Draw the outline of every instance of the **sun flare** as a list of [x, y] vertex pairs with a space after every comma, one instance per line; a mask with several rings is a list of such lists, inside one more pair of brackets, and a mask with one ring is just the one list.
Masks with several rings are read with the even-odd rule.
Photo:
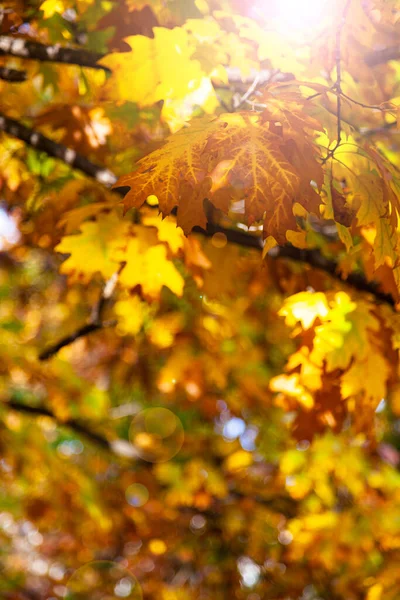
[[334, 13], [338, 3], [333, 0], [276, 0], [273, 2], [263, 2], [258, 5], [257, 12], [281, 34], [287, 36], [299, 35], [306, 37], [328, 25], [334, 18]]

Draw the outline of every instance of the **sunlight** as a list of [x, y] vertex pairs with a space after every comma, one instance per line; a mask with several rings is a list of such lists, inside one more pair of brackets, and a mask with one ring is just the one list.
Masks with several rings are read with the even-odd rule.
[[321, 26], [327, 23], [335, 4], [334, 0], [282, 0], [275, 4], [273, 17], [275, 28], [279, 33], [287, 36], [294, 35], [308, 35], [313, 33], [316, 29], [320, 29]]

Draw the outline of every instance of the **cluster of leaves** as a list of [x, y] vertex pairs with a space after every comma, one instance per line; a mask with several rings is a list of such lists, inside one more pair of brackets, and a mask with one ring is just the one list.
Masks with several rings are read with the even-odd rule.
[[[216, 599], [395, 600], [399, 597], [400, 499], [400, 321], [397, 311], [400, 294], [400, 186], [398, 141], [400, 7], [395, 0], [327, 0], [315, 26], [291, 27], [289, 1], [192, 0], [44, 0], [6, 0], [0, 10], [0, 468], [0, 595], [8, 600], [31, 598], [160, 598], [164, 600]], [[107, 560], [114, 570], [96, 567]]]

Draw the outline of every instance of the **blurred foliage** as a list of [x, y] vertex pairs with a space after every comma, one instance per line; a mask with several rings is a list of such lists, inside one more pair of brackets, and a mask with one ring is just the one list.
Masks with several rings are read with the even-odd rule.
[[[0, 133], [0, 595], [5, 600], [73, 599], [250, 600], [397, 600], [400, 596], [400, 318], [397, 311], [400, 287], [399, 67], [400, 3], [396, 0], [295, 2], [252, 0], [5, 0], [0, 8], [0, 67], [26, 71], [25, 82], [0, 81], [0, 112], [57, 142], [65, 161], [53, 157], [38, 143], [24, 144], [17, 129]], [[4, 49], [9, 36], [23, 45], [28, 42], [74, 49], [73, 65], [16, 56]], [[76, 153], [120, 177], [118, 186], [130, 187], [124, 201], [102, 181], [69, 166]], [[305, 263], [274, 257], [276, 243], [317, 253], [336, 267], [330, 274]], [[100, 68], [79, 65], [80, 51], [96, 52]], [[204, 236], [207, 223], [221, 230]]]

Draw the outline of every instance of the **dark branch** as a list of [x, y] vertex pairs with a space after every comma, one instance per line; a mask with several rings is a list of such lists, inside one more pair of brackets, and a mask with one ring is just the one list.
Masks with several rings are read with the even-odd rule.
[[60, 46], [59, 44], [51, 45], [47, 45], [32, 41], [23, 38], [6, 35], [0, 36], [0, 55], [7, 55], [27, 59], [38, 60], [42, 62], [48, 62], [79, 65], [80, 66], [109, 71], [108, 68], [98, 64], [97, 61], [102, 58], [102, 54], [95, 53], [84, 49]]
[[[272, 259], [289, 259], [318, 269], [328, 274], [334, 279], [358, 291], [371, 294], [378, 301], [394, 307], [396, 303], [392, 296], [379, 290], [379, 284], [373, 281], [367, 281], [363, 274], [354, 272], [349, 274], [345, 280], [340, 275], [337, 262], [323, 256], [319, 250], [313, 249], [301, 249], [291, 246], [277, 246], [268, 251], [268, 257]], [[211, 237], [216, 233], [222, 233], [226, 235], [228, 242], [261, 251], [262, 247], [262, 242], [261, 238], [235, 230], [219, 227], [209, 223], [206, 230], [197, 227], [192, 231]], [[55, 344], [50, 346], [39, 355], [39, 360], [45, 361], [57, 354], [60, 349], [69, 345], [78, 339], [98, 330], [114, 326], [116, 321], [90, 323], [80, 328], [74, 333], [61, 339]], [[94, 312], [97, 310], [95, 306]]]
[[35, 130], [28, 127], [17, 121], [6, 116], [0, 112], [0, 129], [6, 133], [23, 141], [28, 145], [37, 150], [44, 152], [50, 156], [61, 160], [70, 166], [79, 170], [96, 180], [107, 187], [111, 187], [116, 182], [117, 178], [111, 171], [107, 169], [94, 164], [85, 157], [81, 155], [74, 150], [54, 141]]
[[366, 64], [371, 67], [377, 66], [385, 63], [392, 60], [398, 60], [400, 57], [400, 45], [395, 45], [397, 46], [393, 46], [379, 50], [375, 50], [367, 54], [364, 58]]
[[57, 353], [61, 349], [69, 345], [78, 339], [86, 336], [93, 332], [110, 327], [116, 326], [116, 320], [106, 321], [101, 320], [108, 301], [113, 295], [118, 279], [119, 274], [125, 265], [125, 263], [121, 263], [120, 267], [117, 272], [112, 275], [105, 284], [100, 295], [97, 303], [93, 308], [89, 323], [81, 327], [73, 333], [63, 338], [53, 345], [49, 347], [39, 354], [39, 360], [46, 361]]
[[[0, 55], [6, 55], [46, 62], [69, 64], [102, 70], [110, 72], [108, 68], [97, 62], [104, 56], [100, 53], [96, 53], [85, 49], [62, 46], [58, 44], [46, 45], [23, 38], [9, 35], [0, 35]], [[216, 83], [215, 87], [226, 87], [235, 86], [238, 91], [242, 90], [245, 92], [257, 76], [259, 86], [268, 83], [272, 78], [276, 81], [289, 81], [295, 78], [292, 73], [282, 73], [271, 70], [253, 70], [244, 80], [239, 69], [226, 67], [229, 82], [228, 86]], [[368, 66], [374, 66], [400, 58], [400, 45], [373, 51], [367, 54], [364, 59]]]
[[[94, 178], [109, 188], [116, 182], [117, 177], [110, 171], [94, 164], [86, 158], [63, 145], [56, 142], [12, 119], [6, 117], [0, 113], [0, 129], [25, 142], [30, 146], [62, 160], [71, 166]], [[344, 283], [338, 271], [337, 262], [326, 259], [318, 250], [303, 250], [288, 246], [271, 249], [269, 255], [273, 258], [289, 258], [312, 266], [328, 273], [334, 278]], [[209, 223], [205, 230], [195, 227], [192, 231], [210, 237], [219, 232], [225, 234], [228, 242], [237, 244], [243, 247], [262, 250], [263, 244], [260, 236], [237, 230], [222, 227]], [[77, 331], [61, 340], [56, 344], [44, 350], [39, 356], [39, 360], [47, 360], [56, 354], [60, 349], [93, 332], [113, 325], [113, 322], [103, 323], [94, 314], [89, 323], [81, 327]], [[372, 294], [379, 301], [394, 306], [395, 302], [392, 296], [379, 291], [379, 285], [375, 282], [368, 282], [362, 274], [352, 273], [346, 278], [346, 283], [355, 289]], [[122, 196], [126, 194], [126, 189], [116, 187], [115, 192]], [[104, 303], [104, 298], [100, 297], [100, 302]]]
[[22, 71], [5, 67], [0, 67], [0, 79], [4, 81], [13, 82], [23, 82], [27, 80], [27, 75], [25, 71]]
[[[46, 153], [50, 156], [57, 158], [63, 161], [87, 175], [95, 179], [107, 187], [111, 187], [117, 180], [117, 176], [109, 170], [94, 164], [86, 158], [62, 144], [55, 142], [49, 138], [15, 120], [11, 119], [0, 113], [0, 129], [13, 136], [23, 141], [29, 146]], [[206, 231], [196, 226], [192, 231], [211, 237], [218, 232], [223, 232], [227, 237], [228, 241], [245, 247], [260, 249], [261, 251], [263, 245], [260, 237], [255, 235], [236, 230], [227, 229], [216, 226], [208, 223]], [[122, 197], [126, 194], [127, 188], [115, 188], [114, 191]]]
[[324, 256], [316, 249], [300, 249], [290, 246], [277, 246], [269, 251], [268, 256], [274, 259], [285, 258], [308, 265], [319, 270], [323, 271], [341, 282], [350, 286], [358, 291], [368, 293], [374, 296], [378, 301], [394, 307], [396, 303], [392, 296], [379, 290], [379, 284], [373, 281], [370, 282], [366, 280], [363, 274], [354, 272], [349, 274], [345, 280], [342, 279], [338, 271], [338, 264], [336, 261], [329, 259]]
[[[28, 405], [13, 401], [9, 401], [2, 405], [17, 412], [35, 417], [45, 416], [54, 420], [59, 427], [66, 427], [83, 436], [102, 449], [117, 456], [139, 462], [144, 460], [137, 455], [133, 446], [124, 440], [118, 440], [110, 441], [105, 437], [89, 428], [80, 421], [73, 419], [63, 422], [59, 421], [56, 415], [47, 407]], [[284, 510], [289, 514], [292, 514], [297, 502], [288, 496], [284, 496], [269, 498], [253, 494], [253, 499], [256, 504], [272, 507], [279, 503]], [[219, 504], [221, 508], [228, 504], [235, 501], [248, 499], [248, 495], [232, 486], [227, 497], [215, 503], [214, 508], [217, 509]], [[182, 510], [191, 510], [190, 507], [182, 507]], [[117, 448], [122, 443], [126, 448]]]
[[89, 323], [81, 327], [73, 333], [63, 338], [53, 345], [48, 347], [44, 351], [40, 353], [38, 357], [40, 361], [45, 361], [49, 359], [59, 352], [62, 348], [67, 346], [71, 344], [75, 341], [92, 333], [101, 329], [115, 325], [115, 322], [102, 323], [96, 322], [98, 323]]
[[193, 233], [199, 233], [206, 237], [212, 237], [217, 233], [223, 233], [226, 237], [228, 242], [244, 247], [259, 250], [261, 251], [263, 247], [263, 240], [259, 235], [255, 235], [251, 233], [247, 233], [236, 229], [237, 230], [221, 227], [212, 223], [208, 223], [205, 230], [197, 226], [192, 229]]
[[58, 425], [67, 427], [79, 434], [84, 436], [91, 441], [105, 449], [113, 452], [113, 450], [111, 442], [97, 432], [95, 432], [88, 428], [80, 421], [73, 419], [68, 420], [64, 422], [60, 422], [52, 411], [48, 408], [41, 406], [35, 406], [23, 404], [12, 400], [5, 403], [7, 407], [18, 412], [36, 416], [46, 416], [55, 420]]

